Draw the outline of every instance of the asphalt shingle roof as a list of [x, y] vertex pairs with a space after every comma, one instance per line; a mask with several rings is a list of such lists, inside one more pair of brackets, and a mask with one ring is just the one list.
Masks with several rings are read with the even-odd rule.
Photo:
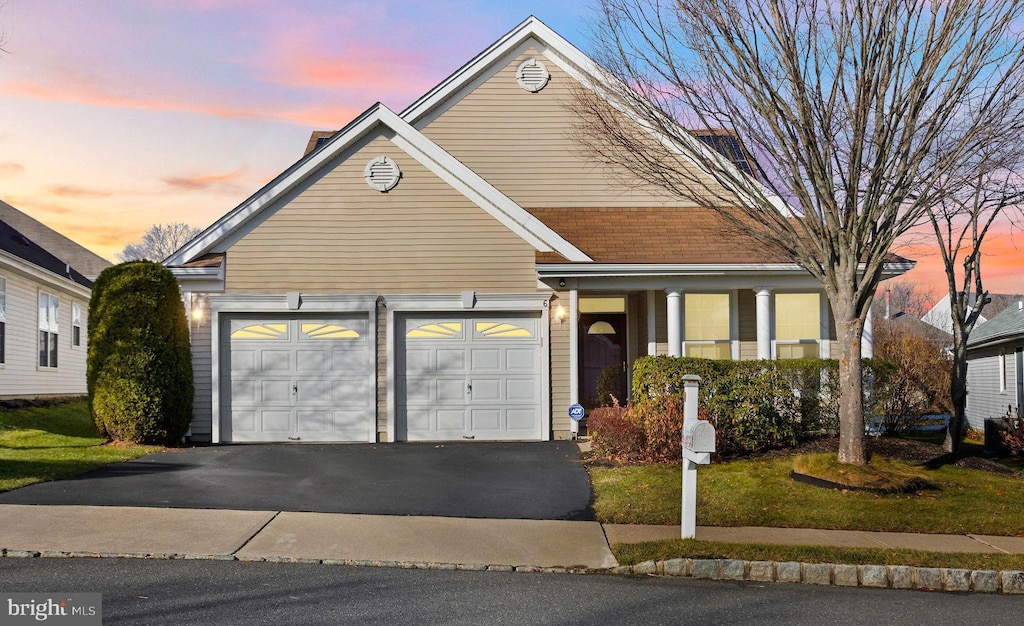
[[36, 266], [61, 276], [67, 277], [72, 281], [88, 288], [92, 288], [92, 282], [78, 271], [43, 248], [5, 222], [0, 221], [0, 249]]
[[1011, 340], [1018, 337], [1024, 337], [1024, 310], [1017, 305], [1012, 303], [1002, 311], [974, 329], [968, 341], [968, 347], [973, 347], [982, 344]]

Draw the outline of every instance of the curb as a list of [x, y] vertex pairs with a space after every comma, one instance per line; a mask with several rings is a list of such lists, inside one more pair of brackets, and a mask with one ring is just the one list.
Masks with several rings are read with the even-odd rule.
[[699, 559], [680, 558], [645, 562], [610, 569], [613, 574], [666, 576], [713, 580], [786, 583], [798, 583], [814, 585], [933, 591], [1016, 594], [1024, 594], [1024, 571], [1005, 571], [899, 566], [759, 561], [747, 561], [732, 559]]
[[125, 553], [105, 553], [49, 550], [41, 551], [0, 549], [0, 558], [115, 558], [161, 560], [197, 560], [309, 564], [453, 571], [515, 572], [520, 573], [641, 575], [712, 580], [775, 583], [793, 583], [826, 586], [862, 587], [866, 588], [1004, 594], [1024, 594], [1024, 571], [1009, 570], [1001, 571], [926, 567], [759, 561], [746, 561], [734, 559], [699, 559], [681, 558], [646, 562], [606, 569], [593, 569], [581, 566], [563, 567], [518, 566], [490, 564], [455, 564], [451, 563], [300, 558], [275, 556], [263, 557], [239, 557], [233, 554]]

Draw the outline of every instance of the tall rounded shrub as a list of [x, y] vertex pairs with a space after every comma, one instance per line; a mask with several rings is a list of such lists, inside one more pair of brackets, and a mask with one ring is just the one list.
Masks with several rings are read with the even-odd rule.
[[94, 284], [91, 300], [88, 339], [87, 382], [90, 407], [94, 421], [102, 434], [114, 440], [171, 445], [180, 442], [192, 419], [193, 385], [189, 331], [176, 279], [167, 268], [150, 261], [132, 261], [108, 268], [101, 273]]

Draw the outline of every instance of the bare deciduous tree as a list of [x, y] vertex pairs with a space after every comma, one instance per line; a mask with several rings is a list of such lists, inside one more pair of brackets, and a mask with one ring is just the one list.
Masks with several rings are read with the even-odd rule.
[[[941, 184], [983, 145], [1020, 141], [1021, 99], [1024, 94], [1024, 44], [1018, 28], [1024, 9], [1020, 0], [925, 2], [909, 0], [686, 0], [601, 0], [601, 20], [594, 31], [597, 58], [610, 74], [597, 84], [580, 90], [572, 105], [581, 120], [576, 135], [592, 153], [679, 197], [710, 206], [742, 226], [748, 237], [793, 259], [820, 281], [835, 317], [840, 348], [840, 461], [866, 464], [861, 373], [861, 338], [865, 319], [894, 243], [925, 216], [944, 194]], [[735, 133], [759, 164], [758, 180], [743, 174], [683, 129], [723, 128]], [[936, 143], [945, 142], [939, 159]]]
[[967, 376], [967, 342], [988, 301], [988, 292], [984, 287], [982, 269], [984, 239], [994, 225], [1001, 221], [1019, 220], [1024, 199], [1024, 138], [1015, 144], [983, 146], [965, 163], [965, 175], [951, 177], [948, 193], [928, 211], [928, 216], [944, 266], [950, 303], [953, 355], [950, 379], [951, 416], [943, 448], [955, 456], [959, 454], [966, 420]]
[[198, 234], [201, 229], [182, 223], [154, 224], [144, 234], [140, 242], [127, 244], [123, 250], [117, 256], [120, 261], [147, 260], [161, 262]]

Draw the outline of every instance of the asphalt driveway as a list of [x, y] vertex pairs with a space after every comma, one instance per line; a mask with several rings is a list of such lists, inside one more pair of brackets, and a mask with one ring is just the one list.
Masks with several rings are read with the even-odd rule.
[[594, 520], [589, 479], [579, 462], [578, 448], [572, 441], [528, 443], [502, 443], [480, 442], [375, 444], [272, 444], [209, 446], [169, 450], [109, 466], [69, 479], [30, 486], [0, 494], [0, 504], [131, 506], [291, 511], [518, 519]]

